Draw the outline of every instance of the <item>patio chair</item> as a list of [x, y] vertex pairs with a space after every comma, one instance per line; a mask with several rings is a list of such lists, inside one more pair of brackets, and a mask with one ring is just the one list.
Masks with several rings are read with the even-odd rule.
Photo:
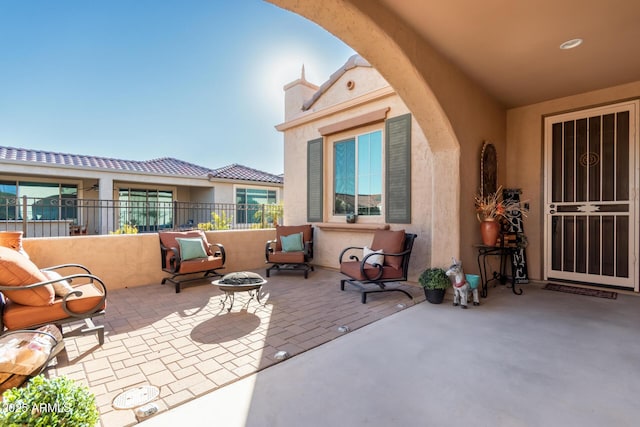
[[70, 234], [71, 236], [82, 235], [87, 235], [88, 233], [88, 220], [86, 220], [86, 222], [82, 225], [73, 225], [75, 224], [70, 225]]
[[66, 264], [40, 269], [26, 256], [15, 250], [0, 245], [0, 334], [10, 331], [25, 329], [33, 329], [53, 323], [61, 330], [63, 325], [84, 321], [84, 327], [73, 329], [67, 333], [65, 337], [96, 332], [100, 346], [104, 343], [104, 326], [92, 323], [94, 318], [105, 314], [107, 289], [101, 279], [91, 273], [88, 268], [78, 264]]
[[371, 247], [357, 247], [353, 246], [345, 248], [339, 255], [340, 272], [349, 278], [341, 280], [340, 286], [341, 290], [345, 291], [345, 282], [359, 288], [362, 294], [361, 303], [366, 303], [367, 295], [371, 293], [388, 292], [400, 292], [413, 299], [412, 295], [404, 290], [397, 287], [388, 287], [386, 283], [406, 281], [407, 277], [409, 261], [416, 234], [407, 233], [403, 230], [396, 231], [388, 230], [376, 230]]
[[304, 277], [306, 280], [309, 271], [314, 271], [314, 267], [310, 263], [313, 257], [313, 228], [311, 224], [296, 226], [276, 226], [276, 239], [267, 241], [265, 248], [265, 253], [266, 263], [271, 263], [271, 266], [266, 269], [266, 276], [269, 277], [272, 270], [300, 270], [304, 272]]
[[223, 276], [215, 270], [223, 269], [226, 259], [226, 253], [222, 243], [210, 244], [207, 240], [205, 233], [201, 230], [185, 231], [184, 232], [168, 231], [159, 232], [162, 270], [172, 275], [163, 279], [161, 283], [172, 282], [175, 286], [175, 292], [180, 293], [183, 284], [194, 281], [198, 281], [210, 276]]

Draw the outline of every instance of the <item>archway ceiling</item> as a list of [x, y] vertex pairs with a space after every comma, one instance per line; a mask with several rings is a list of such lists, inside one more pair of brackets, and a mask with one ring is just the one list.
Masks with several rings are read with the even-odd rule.
[[[525, 1], [503, 0], [379, 0], [445, 56], [507, 107], [516, 107], [640, 80], [640, 0], [545, 0]], [[558, 49], [562, 42], [579, 37], [585, 41], [580, 47], [570, 50]]]

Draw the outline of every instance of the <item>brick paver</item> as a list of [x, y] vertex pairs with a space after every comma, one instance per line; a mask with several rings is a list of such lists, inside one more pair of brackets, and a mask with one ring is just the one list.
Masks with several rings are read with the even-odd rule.
[[106, 317], [95, 321], [105, 325], [105, 344], [98, 347], [95, 335], [66, 338], [66, 348], [57, 359], [57, 365], [47, 371], [48, 375], [66, 375], [87, 385], [97, 397], [103, 427], [136, 425], [133, 409], [113, 409], [112, 400], [125, 390], [143, 385], [155, 385], [161, 390], [156, 404], [162, 412], [277, 363], [287, 363], [275, 358], [276, 351], [285, 350], [291, 357], [342, 336], [337, 327], [345, 325], [354, 330], [424, 300], [422, 289], [415, 285], [402, 284], [402, 288], [414, 295], [413, 302], [400, 293], [394, 292], [370, 295], [366, 304], [361, 304], [359, 291], [347, 287], [344, 292], [339, 289], [340, 273], [324, 269], [316, 269], [306, 280], [299, 274], [291, 272], [275, 273], [263, 288], [263, 306], [244, 293], [237, 294], [233, 310], [229, 312], [221, 306], [221, 292], [206, 280], [197, 285], [184, 287], [180, 294], [175, 294], [173, 286], [154, 285], [109, 291]]

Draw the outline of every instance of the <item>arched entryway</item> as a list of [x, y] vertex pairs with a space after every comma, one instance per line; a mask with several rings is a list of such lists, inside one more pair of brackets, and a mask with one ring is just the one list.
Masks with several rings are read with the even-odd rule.
[[[475, 181], [466, 185], [461, 182], [460, 168], [461, 160], [461, 146], [455, 125], [447, 110], [455, 109], [458, 102], [466, 97], [460, 83], [469, 84], [462, 75], [427, 44], [423, 42], [417, 34], [378, 3], [371, 2], [329, 0], [321, 2], [300, 2], [292, 0], [269, 0], [274, 4], [312, 20], [347, 43], [370, 62], [394, 88], [409, 108], [428, 139], [433, 156], [433, 184], [434, 208], [432, 214], [433, 221], [431, 229], [425, 231], [431, 255], [429, 263], [435, 265], [447, 264], [452, 255], [461, 255], [460, 238], [461, 234], [470, 234], [473, 224], [461, 225], [461, 193], [465, 195], [463, 206], [476, 190]], [[441, 85], [448, 81], [455, 89]], [[458, 118], [458, 123], [466, 120]], [[473, 252], [468, 251], [468, 259]]]

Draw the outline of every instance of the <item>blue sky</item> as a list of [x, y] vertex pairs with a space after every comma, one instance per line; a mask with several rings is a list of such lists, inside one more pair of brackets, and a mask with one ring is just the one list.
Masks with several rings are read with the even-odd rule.
[[259, 0], [220, 1], [207, 0], [0, 0], [0, 145], [135, 160], [172, 157], [215, 169], [235, 162], [273, 173], [283, 172], [282, 135], [273, 128], [284, 120], [283, 86], [299, 77], [304, 63], [307, 80], [320, 85], [354, 53], [352, 49], [317, 25], [299, 16]]

